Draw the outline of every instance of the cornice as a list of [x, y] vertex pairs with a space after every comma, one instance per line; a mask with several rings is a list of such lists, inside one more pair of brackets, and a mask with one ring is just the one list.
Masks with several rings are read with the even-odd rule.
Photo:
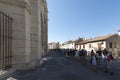
[[43, 8], [46, 14], [47, 13], [48, 15], [48, 11], [47, 4], [46, 0], [41, 0], [41, 5]]
[[31, 10], [32, 12], [29, 2], [26, 0], [0, 0], [0, 3], [8, 4], [14, 6], [18, 6], [22, 8], [25, 8], [31, 15]]

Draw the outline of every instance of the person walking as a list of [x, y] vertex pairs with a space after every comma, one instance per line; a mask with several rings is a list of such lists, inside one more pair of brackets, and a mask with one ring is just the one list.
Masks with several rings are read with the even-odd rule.
[[99, 64], [102, 60], [102, 53], [101, 49], [99, 49], [96, 51], [97, 57], [97, 61]]
[[92, 49], [91, 54], [91, 61], [92, 69], [95, 71], [97, 71], [97, 66], [96, 55]]
[[106, 57], [106, 68], [105, 72], [107, 73], [111, 73], [109, 74], [113, 75], [112, 65], [114, 57], [113, 59], [113, 57], [111, 53], [109, 53]]

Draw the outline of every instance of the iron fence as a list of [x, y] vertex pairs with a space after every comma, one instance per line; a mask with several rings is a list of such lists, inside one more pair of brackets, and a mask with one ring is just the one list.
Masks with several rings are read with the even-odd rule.
[[9, 14], [6, 14], [0, 11], [0, 68], [5, 69], [13, 67], [12, 66], [12, 23], [13, 19], [12, 18], [7, 15]]

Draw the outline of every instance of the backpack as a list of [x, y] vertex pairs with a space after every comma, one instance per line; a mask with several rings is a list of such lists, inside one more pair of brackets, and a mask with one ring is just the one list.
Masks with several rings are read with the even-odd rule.
[[107, 59], [109, 62], [114, 59], [112, 55], [109, 55], [107, 58]]
[[111, 55], [109, 55], [112, 60], [114, 60], [114, 57]]
[[107, 59], [109, 62], [112, 60], [110, 56], [108, 56]]

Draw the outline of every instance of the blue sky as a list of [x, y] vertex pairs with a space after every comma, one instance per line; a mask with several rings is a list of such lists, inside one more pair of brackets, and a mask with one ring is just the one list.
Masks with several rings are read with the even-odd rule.
[[49, 18], [48, 25], [48, 42], [58, 42], [62, 43], [68, 40], [74, 40], [78, 38], [79, 37], [87, 38], [91, 38], [99, 36], [104, 36], [104, 35], [117, 33], [117, 30], [120, 29], [120, 0], [47, 0], [49, 14], [48, 12], [48, 20]]

